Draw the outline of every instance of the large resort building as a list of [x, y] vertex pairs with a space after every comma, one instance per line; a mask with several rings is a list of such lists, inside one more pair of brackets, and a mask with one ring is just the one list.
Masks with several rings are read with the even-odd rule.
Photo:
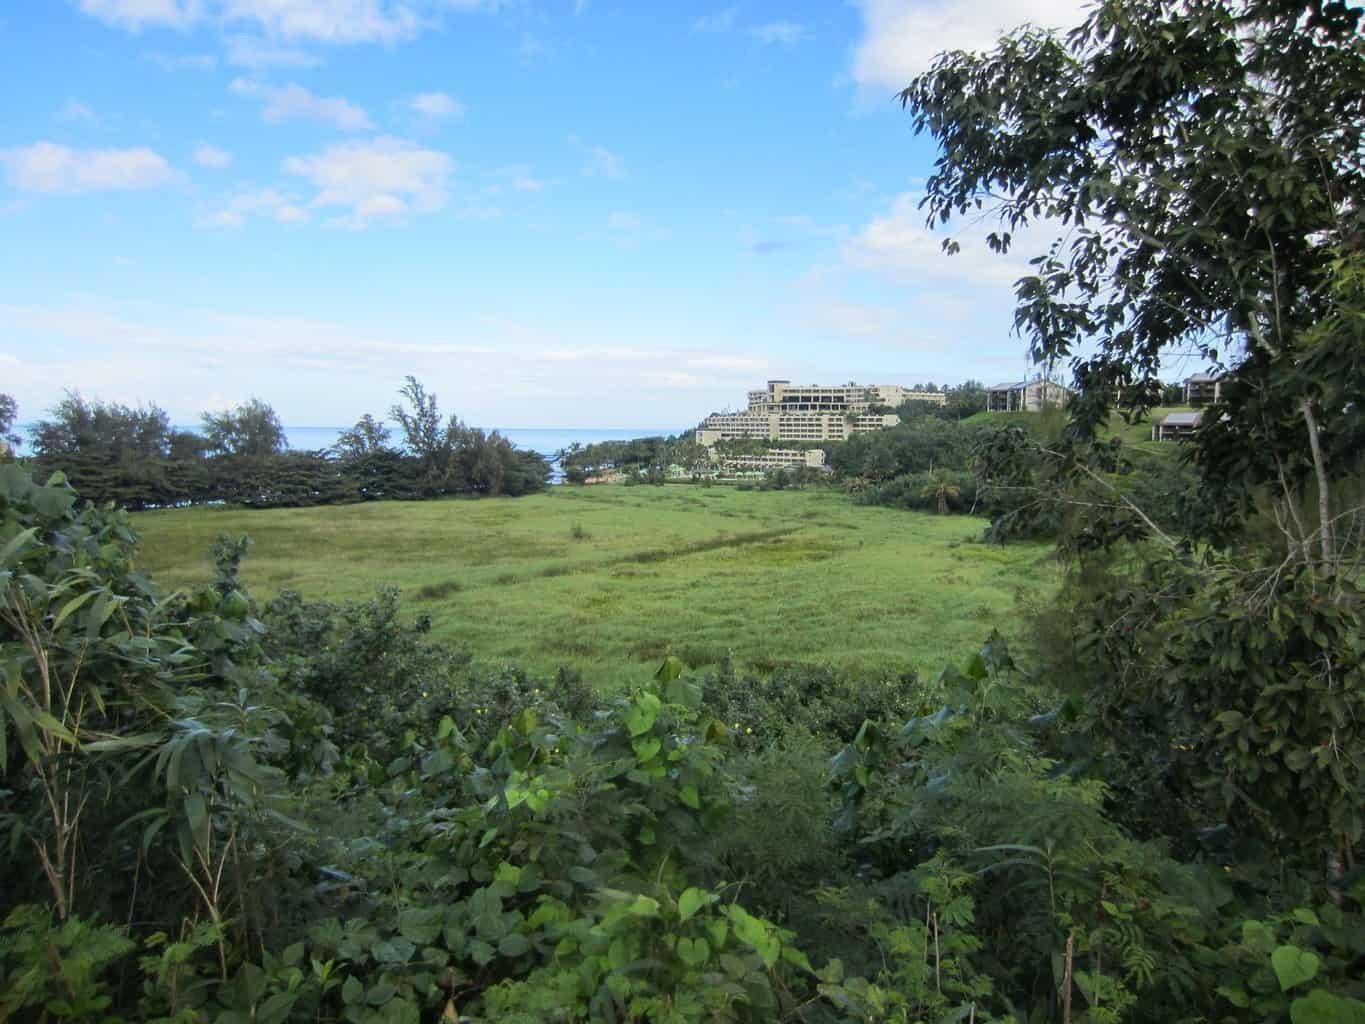
[[783, 380], [770, 380], [765, 388], [748, 392], [748, 410], [730, 413], [713, 413], [704, 420], [696, 431], [696, 442], [710, 448], [718, 441], [750, 438], [795, 442], [841, 441], [854, 434], [874, 431], [894, 426], [901, 421], [891, 410], [908, 401], [923, 401], [943, 406], [947, 396], [939, 392], [914, 391], [895, 385], [802, 386]]

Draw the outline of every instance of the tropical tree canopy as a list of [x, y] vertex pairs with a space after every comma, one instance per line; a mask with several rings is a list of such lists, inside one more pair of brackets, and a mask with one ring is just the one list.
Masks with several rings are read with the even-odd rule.
[[930, 223], [944, 223], [984, 207], [998, 210], [1002, 224], [987, 240], [999, 252], [1009, 251], [1020, 228], [1057, 228], [1057, 238], [1017, 285], [1016, 326], [1040, 363], [1070, 359], [1080, 392], [1071, 409], [1076, 435], [1090, 435], [1114, 408], [1142, 411], [1161, 400], [1158, 368], [1179, 358], [1225, 373], [1222, 402], [1206, 415], [1195, 445], [1211, 504], [1245, 507], [1256, 487], [1276, 486], [1286, 510], [1311, 492], [1321, 503], [1315, 528], [1297, 531], [1300, 546], [1324, 542], [1324, 563], [1340, 553], [1328, 543], [1341, 507], [1331, 496], [1333, 482], [1358, 473], [1365, 442], [1361, 312], [1365, 309], [1365, 146], [1365, 45], [1360, 10], [1339, 2], [1105, 0], [1066, 38], [1030, 29], [1005, 37], [990, 54], [947, 53], [901, 94], [919, 130], [931, 133], [942, 149], [923, 202]]

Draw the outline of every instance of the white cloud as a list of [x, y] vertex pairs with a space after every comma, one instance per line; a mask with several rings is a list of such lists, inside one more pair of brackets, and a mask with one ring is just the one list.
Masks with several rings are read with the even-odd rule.
[[975, 0], [853, 0], [863, 17], [863, 35], [855, 47], [851, 72], [854, 82], [866, 92], [897, 91], [906, 87], [913, 77], [928, 69], [934, 57], [942, 51], [958, 49], [972, 51], [992, 48], [999, 35], [1028, 22], [1045, 28], [1067, 29], [1081, 22], [1087, 3], [1083, 0], [994, 0], [986, 4]]
[[881, 340], [891, 335], [904, 324], [904, 312], [891, 306], [872, 304], [839, 299], [829, 296], [816, 296], [805, 299], [798, 308], [796, 317], [804, 328], [818, 334], [846, 338]]
[[347, 211], [335, 220], [338, 225], [356, 228], [364, 227], [375, 219], [397, 217], [411, 209], [421, 212], [432, 212], [444, 206], [448, 197], [448, 181], [454, 169], [454, 162], [446, 153], [423, 148], [402, 139], [382, 137], [370, 141], [339, 144], [311, 156], [287, 158], [284, 162], [284, 171], [307, 179], [318, 191], [310, 204], [313, 208], [340, 207]]
[[[0, 372], [23, 409], [36, 411], [60, 401], [64, 386], [110, 401], [156, 401], [168, 410], [174, 422], [193, 422], [201, 412], [255, 393], [274, 403], [285, 423], [350, 423], [363, 411], [386, 408], [407, 372], [431, 383], [440, 394], [443, 409], [483, 427], [517, 426], [530, 402], [551, 420], [588, 427], [622, 425], [682, 428], [777, 371], [793, 372], [790, 362], [772, 366], [768, 358], [726, 338], [699, 347], [693, 326], [575, 322], [547, 315], [543, 322], [494, 310], [441, 316], [432, 320], [366, 322], [303, 315], [283, 316], [112, 300], [79, 300], [48, 305], [0, 305], [0, 333], [18, 342], [17, 359], [0, 355]], [[259, 368], [265, 364], [287, 385], [263, 391]], [[476, 344], [450, 340], [460, 337], [480, 339]]]
[[293, 47], [283, 46], [255, 36], [231, 35], [226, 40], [226, 60], [228, 64], [253, 70], [284, 69], [306, 69], [318, 66], [322, 61], [313, 55]]
[[26, 146], [0, 150], [0, 164], [5, 168], [8, 184], [22, 191], [55, 194], [73, 194], [109, 190], [129, 190], [159, 187], [178, 180], [178, 176], [160, 155], [146, 147], [122, 149], [76, 149], [48, 142], [39, 142]]
[[692, 31], [696, 33], [718, 33], [728, 31], [734, 27], [739, 11], [738, 6], [731, 6], [717, 12], [697, 18], [692, 25]]
[[619, 180], [625, 177], [624, 160], [617, 154], [604, 147], [591, 145], [588, 149], [588, 154], [582, 170], [582, 175], [590, 177], [601, 177], [614, 180]]
[[148, 59], [160, 66], [163, 70], [171, 72], [186, 71], [211, 72], [217, 69], [218, 60], [216, 56], [209, 54], [194, 54], [172, 55], [160, 53], [153, 53], [146, 55]]
[[55, 114], [56, 118], [61, 121], [75, 121], [94, 120], [96, 116], [94, 110], [82, 102], [73, 98], [68, 98]]
[[395, 3], [382, 0], [225, 0], [222, 17], [229, 22], [246, 22], [257, 26], [268, 35], [285, 39], [304, 39], [327, 43], [393, 42], [414, 37], [422, 26], [422, 20], [407, 3]]
[[547, 182], [534, 176], [532, 170], [528, 165], [519, 164], [501, 168], [493, 172], [494, 176], [499, 179], [498, 183], [488, 186], [485, 190], [488, 194], [499, 195], [508, 190], [516, 192], [538, 192], [545, 188]]
[[[925, 212], [918, 207], [919, 194], [903, 193], [895, 199], [888, 214], [874, 219], [844, 243], [841, 255], [850, 267], [884, 273], [912, 283], [922, 281], [925, 277], [948, 278], [974, 288], [986, 287], [1009, 290], [1015, 280], [1029, 272], [1027, 257], [1033, 255], [1018, 244], [1027, 241], [1023, 233], [1017, 233], [1010, 254], [996, 254], [986, 246], [985, 237], [997, 225], [988, 218], [979, 224], [964, 222], [948, 235], [931, 230], [927, 225]], [[950, 256], [941, 247], [946, 236], [960, 244], [960, 251]], [[1040, 237], [1042, 228], [1027, 232], [1029, 237]]]
[[78, 0], [82, 11], [112, 25], [136, 32], [145, 28], [166, 27], [184, 30], [204, 21], [221, 27], [244, 26], [276, 39], [313, 41], [327, 44], [392, 43], [415, 37], [422, 30], [439, 23], [439, 15], [446, 10], [469, 12], [498, 10], [503, 0]]
[[367, 129], [372, 126], [369, 116], [363, 109], [340, 97], [320, 97], [294, 82], [281, 88], [246, 79], [236, 79], [231, 83], [230, 90], [240, 96], [257, 99], [263, 102], [262, 116], [266, 122], [276, 123], [299, 118], [328, 121], [343, 130], [354, 131]]
[[199, 219], [197, 223], [200, 227], [229, 228], [241, 227], [249, 217], [257, 216], [270, 218], [282, 223], [296, 223], [308, 220], [309, 214], [275, 188], [253, 190], [245, 190], [237, 193]]
[[524, 33], [518, 46], [517, 52], [521, 61], [526, 64], [532, 64], [549, 52], [549, 48], [544, 41], [528, 33]]
[[182, 29], [187, 28], [197, 20], [200, 14], [200, 4], [195, 0], [80, 0], [80, 9], [85, 13], [106, 22], [135, 32], [147, 27], [155, 26]]
[[193, 160], [201, 166], [217, 169], [225, 168], [232, 163], [232, 156], [229, 152], [211, 145], [199, 145], [193, 152]]
[[787, 21], [778, 21], [755, 26], [749, 30], [750, 35], [762, 43], [790, 48], [813, 37], [811, 31], [802, 25]]
[[458, 119], [464, 117], [465, 105], [444, 92], [430, 92], [419, 94], [412, 99], [410, 105], [415, 112], [425, 117], [435, 120], [450, 118]]

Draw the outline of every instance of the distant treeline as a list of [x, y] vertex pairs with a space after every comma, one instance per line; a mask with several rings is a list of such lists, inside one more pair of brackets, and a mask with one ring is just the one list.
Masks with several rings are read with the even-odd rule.
[[[154, 404], [136, 407], [88, 400], [73, 392], [30, 429], [28, 440], [32, 462], [40, 476], [61, 470], [85, 498], [133, 509], [214, 503], [261, 507], [290, 507], [384, 499], [412, 500], [464, 494], [517, 496], [544, 489], [550, 477], [550, 463], [535, 451], [521, 450], [499, 434], [465, 426], [455, 415], [442, 420], [435, 396], [410, 376], [389, 416], [400, 425], [401, 443], [390, 444], [391, 430], [367, 413], [328, 450], [289, 451], [280, 419], [270, 406], [256, 398], [223, 413], [203, 413], [201, 432], [172, 429], [167, 413]], [[12, 400], [0, 394], [0, 442], [19, 443], [11, 428], [17, 413]]]
[[709, 459], [706, 449], [695, 442], [691, 432], [673, 436], [655, 436], [625, 440], [600, 442], [588, 445], [573, 444], [557, 453], [566, 482], [580, 483], [606, 472], [619, 472], [648, 481], [662, 482], [670, 466], [680, 466], [689, 471], [698, 473], [708, 467]]

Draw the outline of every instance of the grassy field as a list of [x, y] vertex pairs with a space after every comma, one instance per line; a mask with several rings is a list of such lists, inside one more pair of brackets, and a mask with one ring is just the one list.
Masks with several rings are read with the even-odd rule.
[[314, 599], [362, 599], [380, 585], [398, 585], [410, 612], [431, 614], [434, 634], [490, 662], [507, 662], [545, 673], [568, 663], [602, 687], [638, 679], [666, 653], [676, 653], [694, 666], [712, 663], [729, 651], [741, 663], [765, 669], [790, 660], [828, 663], [850, 669], [915, 668], [928, 675], [974, 650], [995, 625], [1008, 635], [1018, 619], [1018, 598], [1053, 585], [1058, 577], [1046, 545], [991, 546], [977, 542], [983, 521], [853, 505], [843, 494], [826, 491], [739, 492], [731, 487], [566, 487], [528, 498], [371, 504], [263, 511], [204, 508], [143, 513], [134, 517], [143, 538], [142, 567], [168, 588], [209, 579], [208, 549], [218, 533], [249, 534], [255, 541], [243, 575], [258, 598], [292, 588]]

